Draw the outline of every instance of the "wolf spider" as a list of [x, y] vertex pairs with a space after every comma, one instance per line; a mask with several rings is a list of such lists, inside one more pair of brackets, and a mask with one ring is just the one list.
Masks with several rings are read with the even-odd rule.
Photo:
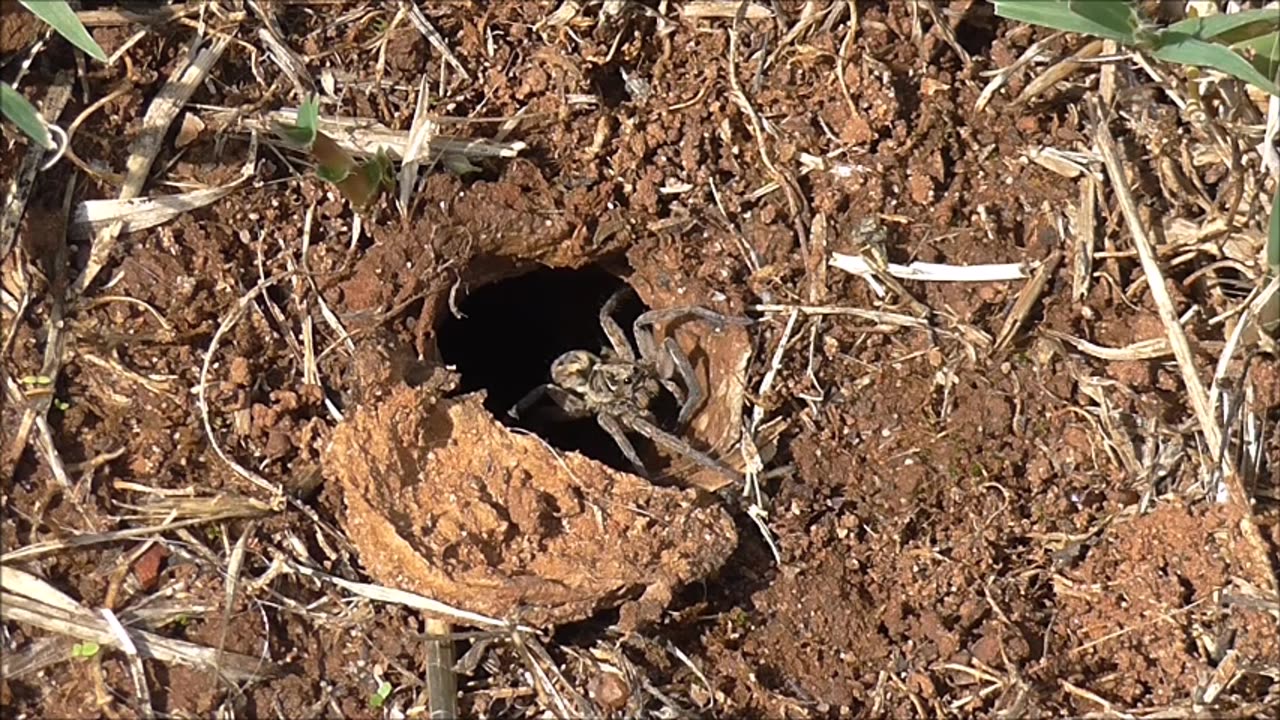
[[[683, 430], [706, 398], [706, 392], [699, 380], [688, 357], [673, 338], [668, 336], [659, 348], [651, 326], [684, 317], [703, 319], [717, 326], [751, 324], [751, 319], [730, 317], [696, 306], [647, 311], [634, 320], [633, 329], [637, 354], [613, 314], [619, 302], [630, 289], [625, 287], [610, 297], [600, 310], [599, 322], [611, 346], [598, 354], [583, 350], [571, 350], [558, 357], [550, 367], [551, 382], [535, 387], [508, 412], [514, 419], [547, 396], [570, 417], [581, 418], [594, 416], [599, 426], [609, 434], [639, 475], [647, 477], [648, 471], [626, 434], [629, 430], [646, 437], [668, 452], [685, 457], [702, 466], [740, 482], [739, 473], [658, 426], [649, 408], [665, 387], [681, 406], [675, 426], [678, 432]], [[682, 384], [674, 382], [677, 374]]]

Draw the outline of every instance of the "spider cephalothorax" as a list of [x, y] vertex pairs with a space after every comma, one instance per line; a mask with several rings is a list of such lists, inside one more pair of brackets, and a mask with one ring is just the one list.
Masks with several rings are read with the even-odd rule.
[[630, 405], [641, 411], [647, 410], [662, 389], [659, 380], [635, 362], [606, 359], [584, 350], [568, 351], [556, 359], [551, 367], [550, 376], [554, 384], [577, 395], [591, 407], [602, 407], [621, 403]]
[[644, 435], [668, 452], [679, 454], [737, 480], [738, 473], [657, 425], [649, 407], [665, 387], [681, 405], [676, 428], [682, 431], [707, 396], [689, 360], [674, 338], [669, 337], [659, 346], [651, 327], [657, 323], [691, 315], [717, 325], [750, 323], [749, 319], [728, 317], [700, 307], [687, 307], [645, 312], [633, 324], [635, 351], [612, 314], [626, 289], [611, 296], [600, 311], [600, 323], [612, 347], [599, 354], [580, 349], [566, 352], [555, 360], [550, 369], [551, 383], [535, 387], [509, 413], [515, 417], [547, 395], [568, 414], [577, 417], [595, 416], [599, 424], [614, 440], [639, 474], [647, 475], [647, 471], [626, 434], [626, 429]]

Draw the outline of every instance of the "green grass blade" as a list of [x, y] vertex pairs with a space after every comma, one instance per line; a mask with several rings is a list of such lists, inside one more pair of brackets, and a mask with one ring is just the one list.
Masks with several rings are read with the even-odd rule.
[[[1278, 182], [1274, 196], [1271, 214], [1267, 252], [1267, 258], [1269, 273], [1266, 282], [1280, 276], [1280, 182]], [[1260, 319], [1260, 324], [1265, 331], [1274, 336], [1280, 335], [1280, 293], [1273, 296], [1263, 308]]]
[[1280, 275], [1280, 183], [1278, 183], [1274, 197], [1271, 218], [1268, 251], [1268, 264], [1273, 275]]
[[352, 171], [348, 168], [323, 165], [318, 165], [315, 170], [316, 176], [325, 181], [336, 185], [344, 181], [351, 175]]
[[1220, 14], [1207, 17], [1195, 17], [1185, 19], [1167, 27], [1167, 31], [1189, 34], [1203, 40], [1216, 40], [1225, 44], [1232, 44], [1247, 39], [1270, 33], [1280, 33], [1280, 13], [1272, 9], [1257, 9], [1228, 14]]
[[313, 138], [318, 128], [319, 109], [318, 102], [315, 96], [311, 96], [304, 101], [300, 107], [297, 116], [297, 126], [310, 132]]
[[1273, 9], [1260, 9], [1228, 14], [1222, 14], [1201, 18], [1189, 18], [1169, 26], [1165, 32], [1190, 35], [1198, 39], [1228, 46], [1240, 53], [1263, 75], [1275, 83], [1280, 73], [1280, 13]]
[[1280, 89], [1273, 78], [1266, 75], [1241, 55], [1232, 49], [1222, 45], [1197, 39], [1189, 35], [1166, 31], [1160, 34], [1161, 46], [1149, 50], [1152, 55], [1167, 62], [1210, 68], [1238, 78], [1274, 95], [1280, 95]]
[[21, 131], [46, 150], [50, 150], [55, 147], [50, 134], [44, 121], [35, 107], [13, 88], [6, 83], [0, 83], [0, 110], [5, 118], [14, 123]]
[[319, 113], [318, 102], [314, 97], [310, 97], [301, 104], [293, 124], [276, 123], [276, 131], [286, 139], [300, 148], [311, 148], [316, 140]]
[[19, 3], [46, 23], [67, 40], [92, 57], [105, 63], [109, 58], [88, 32], [65, 0], [19, 0]]
[[1232, 49], [1243, 53], [1248, 60], [1264, 75], [1273, 79], [1280, 85], [1280, 27], [1274, 32], [1244, 39], [1231, 43]]
[[1071, 12], [1100, 26], [1110, 28], [1114, 31], [1133, 33], [1142, 23], [1137, 10], [1130, 0], [1067, 0], [1068, 7]]
[[[1130, 44], [1135, 42], [1134, 26], [1127, 20], [1120, 20], [1120, 14], [1113, 9], [1104, 8], [1096, 13], [1091, 6], [1110, 6], [1118, 4], [1127, 13], [1132, 13], [1132, 7], [1124, 0], [1092, 0], [1083, 4], [1066, 0], [994, 0], [996, 14], [1007, 19], [1030, 23], [1068, 32], [1091, 35]], [[1080, 14], [1080, 8], [1085, 8], [1088, 14]]]

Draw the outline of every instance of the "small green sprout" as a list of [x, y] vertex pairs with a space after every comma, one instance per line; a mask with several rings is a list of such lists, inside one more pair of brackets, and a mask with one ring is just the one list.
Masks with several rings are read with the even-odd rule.
[[100, 645], [92, 641], [86, 641], [81, 643], [75, 643], [72, 648], [72, 657], [83, 660], [94, 657], [100, 650]]
[[29, 375], [19, 378], [19, 383], [29, 387], [47, 387], [53, 383], [52, 378], [44, 375]]
[[317, 100], [313, 97], [308, 99], [299, 107], [295, 124], [277, 123], [277, 133], [287, 142], [299, 149], [308, 151], [316, 162], [316, 176], [332, 184], [355, 206], [361, 208], [367, 207], [378, 195], [382, 189], [391, 187], [393, 182], [392, 161], [382, 148], [372, 158], [360, 164], [352, 155], [331, 138], [318, 130], [319, 111]]
[[51, 404], [58, 410], [65, 413], [70, 407], [70, 403], [60, 399], [54, 398]]
[[369, 707], [373, 709], [378, 709], [382, 707], [393, 691], [393, 687], [389, 681], [383, 680], [375, 691], [371, 695], [369, 699]]
[[482, 172], [482, 169], [474, 164], [464, 155], [449, 153], [441, 155], [441, 164], [449, 171], [455, 175], [464, 178], [469, 175]]

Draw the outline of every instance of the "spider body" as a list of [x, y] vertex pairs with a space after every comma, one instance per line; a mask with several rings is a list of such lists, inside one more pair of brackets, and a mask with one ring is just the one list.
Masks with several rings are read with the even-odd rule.
[[665, 388], [681, 405], [677, 423], [677, 432], [684, 428], [705, 399], [706, 394], [687, 356], [673, 338], [667, 337], [660, 347], [650, 327], [657, 323], [689, 316], [700, 318], [720, 327], [726, 324], [749, 324], [750, 319], [731, 318], [700, 307], [688, 307], [645, 312], [633, 324], [634, 349], [612, 314], [626, 289], [611, 296], [600, 311], [600, 323], [612, 347], [598, 354], [583, 350], [571, 350], [558, 357], [550, 367], [550, 383], [535, 387], [509, 412], [514, 418], [547, 396], [569, 415], [575, 417], [595, 417], [599, 425], [612, 437], [639, 475], [647, 476], [648, 472], [627, 435], [627, 430], [643, 435], [668, 452], [685, 456], [697, 463], [739, 480], [739, 474], [708, 455], [694, 448], [685, 440], [661, 428], [649, 408]]
[[584, 404], [588, 414], [615, 409], [620, 411], [624, 408], [640, 412], [646, 411], [662, 389], [661, 383], [641, 366], [633, 362], [610, 359], [582, 350], [566, 352], [554, 361], [550, 373], [553, 384], [576, 395]]

